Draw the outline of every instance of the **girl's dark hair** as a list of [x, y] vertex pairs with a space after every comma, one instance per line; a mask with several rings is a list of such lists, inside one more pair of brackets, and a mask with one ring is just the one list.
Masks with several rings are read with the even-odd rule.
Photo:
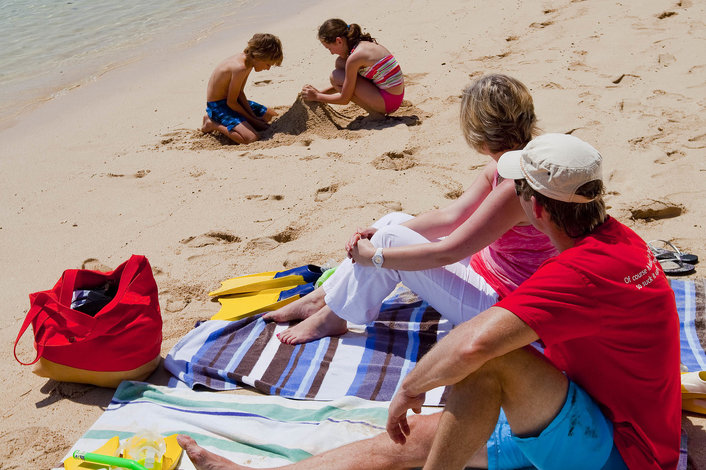
[[354, 23], [349, 25], [344, 21], [340, 19], [329, 19], [322, 24], [319, 29], [318, 36], [320, 40], [326, 43], [334, 43], [337, 37], [346, 38], [349, 52], [358, 45], [361, 41], [377, 42], [367, 33], [363, 33], [359, 25]]
[[601, 180], [595, 180], [584, 184], [577, 189], [575, 193], [594, 200], [587, 203], [573, 203], [556, 200], [545, 196], [533, 189], [523, 178], [522, 180], [515, 180], [516, 191], [519, 196], [528, 202], [533, 195], [537, 201], [548, 213], [552, 221], [571, 238], [577, 238], [587, 235], [604, 222], [607, 216], [603, 196], [605, 191]]

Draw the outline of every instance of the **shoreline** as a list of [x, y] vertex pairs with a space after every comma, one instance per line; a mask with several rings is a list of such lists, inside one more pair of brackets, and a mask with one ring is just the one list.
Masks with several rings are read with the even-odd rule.
[[[30, 89], [17, 88], [16, 95], [30, 95], [30, 98], [20, 98], [2, 103], [0, 110], [0, 131], [10, 129], [28, 115], [40, 111], [43, 105], [69, 95], [74, 91], [101, 81], [104, 76], [134, 66], [145, 67], [139, 64], [152, 60], [157, 60], [163, 56], [178, 57], [201, 43], [212, 44], [215, 37], [242, 36], [250, 35], [258, 31], [252, 24], [261, 22], [276, 24], [286, 19], [293, 9], [292, 3], [279, 0], [267, 0], [261, 3], [239, 6], [236, 12], [229, 13], [209, 11], [207, 19], [200, 20], [196, 26], [175, 24], [176, 28], [137, 42], [102, 54], [96, 59], [85, 58], [80, 60], [72, 57], [60, 68], [71, 68], [77, 64], [80, 70], [67, 72], [72, 78], [53, 77], [60, 80], [49, 83], [48, 79], [42, 80], [40, 86]], [[309, 8], [319, 0], [299, 0], [297, 4], [303, 4], [305, 8]], [[243, 23], [237, 21], [240, 16], [247, 18]]]
[[[692, 2], [666, 6], [657, 0], [637, 5], [618, 5], [607, 0], [592, 2], [555, 1], [543, 7], [503, 0], [492, 8], [460, 5], [450, 0], [383, 6], [368, 0], [350, 4], [311, 3], [310, 7], [264, 27], [253, 18], [251, 30], [215, 29], [209, 37], [106, 73], [98, 80], [48, 102], [0, 132], [5, 150], [0, 161], [0, 240], [2, 244], [0, 298], [4, 307], [0, 338], [11, 347], [29, 306], [28, 293], [51, 288], [66, 268], [113, 269], [132, 254], [146, 254], [155, 271], [164, 322], [162, 356], [199, 321], [210, 317], [219, 309], [206, 294], [226, 278], [311, 263], [321, 264], [342, 259], [342, 246], [354, 230], [391, 211], [420, 212], [445, 205], [470, 185], [488, 159], [468, 149], [459, 130], [458, 113], [461, 89], [481, 73], [506, 73], [523, 81], [533, 94], [540, 127], [546, 132], [571, 132], [596, 146], [605, 158], [609, 213], [634, 229], [644, 240], [671, 239], [683, 250], [706, 257], [706, 203], [705, 164], [706, 90], [701, 74], [706, 67], [706, 40], [700, 32], [706, 6]], [[310, 119], [307, 130], [289, 134], [284, 122], [282, 136], [250, 146], [225, 145], [197, 131], [204, 111], [206, 82], [216, 62], [241, 49], [254, 30], [276, 33], [284, 43], [284, 65], [251, 75], [245, 90], [249, 98], [287, 112], [304, 83], [324, 86], [334, 61], [316, 39], [316, 27], [329, 17], [340, 17], [363, 26], [398, 58], [406, 77], [408, 106], [383, 122], [368, 121], [351, 106], [334, 108], [351, 124], [336, 133], [333, 123]], [[13, 361], [2, 365], [2, 394], [13, 406], [3, 413], [5, 441], [0, 447], [0, 458], [11, 468], [48, 468], [58, 462], [109, 403], [114, 390], [44, 380]], [[690, 455], [704, 463], [704, 419], [690, 417]], [[17, 354], [26, 359], [34, 352], [29, 333], [20, 343]], [[694, 277], [705, 277], [700, 264]], [[675, 14], [660, 18], [666, 7]]]

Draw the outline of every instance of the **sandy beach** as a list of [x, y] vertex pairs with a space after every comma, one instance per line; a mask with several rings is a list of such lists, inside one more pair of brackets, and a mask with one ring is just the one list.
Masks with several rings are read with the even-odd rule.
[[[54, 467], [109, 403], [113, 390], [42, 379], [15, 362], [10, 351], [29, 306], [28, 293], [51, 288], [65, 269], [85, 267], [110, 271], [133, 254], [146, 255], [155, 271], [164, 322], [162, 356], [200, 320], [207, 319], [219, 309], [206, 295], [228, 277], [314, 263], [335, 263], [345, 257], [343, 246], [351, 233], [393, 210], [415, 214], [449, 203], [471, 184], [488, 158], [467, 148], [458, 125], [461, 88], [484, 73], [501, 72], [518, 78], [530, 88], [542, 131], [571, 133], [593, 144], [603, 154], [609, 212], [647, 240], [669, 239], [685, 251], [706, 257], [706, 164], [703, 156], [706, 148], [706, 5], [692, 0], [651, 0], [621, 3], [605, 0], [527, 2], [502, 0], [492, 3], [418, 0], [384, 3], [362, 0], [355, 2], [329, 2], [297, 12], [283, 21], [237, 30], [221, 27], [206, 38], [116, 69], [20, 116], [0, 131], [3, 150], [0, 160], [0, 268], [1, 338], [8, 354], [0, 367], [3, 408], [0, 435], [0, 470]], [[318, 26], [330, 16], [359, 24], [397, 56], [407, 83], [404, 106], [386, 119], [373, 119], [353, 105], [326, 108], [297, 101], [302, 85], [326, 86], [334, 59], [315, 37]], [[251, 75], [245, 91], [249, 98], [275, 108], [281, 115], [262, 141], [242, 147], [198, 131], [204, 111], [206, 83], [213, 67], [224, 57], [240, 51], [255, 30], [277, 34], [285, 47], [283, 66]], [[706, 468], [706, 419], [686, 414], [683, 425], [689, 435], [691, 468]], [[35, 357], [29, 332], [17, 348], [22, 359]], [[693, 277], [704, 277], [699, 264]]]

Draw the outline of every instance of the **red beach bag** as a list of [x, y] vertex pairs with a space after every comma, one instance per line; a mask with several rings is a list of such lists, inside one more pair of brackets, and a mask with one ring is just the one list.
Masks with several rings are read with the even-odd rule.
[[[157, 287], [147, 257], [134, 255], [111, 273], [81, 269], [66, 270], [53, 289], [30, 294], [31, 307], [18, 334], [14, 347], [14, 354], [17, 361], [24, 365], [36, 364], [33, 373], [60, 381], [87, 383], [108, 387], [115, 387], [123, 380], [143, 380], [159, 365], [162, 336], [162, 321], [157, 292]], [[111, 297], [106, 297], [106, 304], [93, 314], [75, 309], [75, 291], [85, 292], [91, 289], [100, 289], [106, 286], [112, 286]], [[16, 345], [31, 323], [33, 328], [36, 358], [27, 364], [17, 357]]]

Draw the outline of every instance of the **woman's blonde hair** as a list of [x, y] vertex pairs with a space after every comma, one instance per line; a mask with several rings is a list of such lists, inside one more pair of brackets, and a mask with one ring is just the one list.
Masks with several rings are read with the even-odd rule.
[[532, 98], [526, 86], [516, 79], [500, 74], [484, 75], [465, 89], [463, 93], [460, 117], [462, 132], [468, 144], [477, 151], [481, 151], [484, 145], [493, 153], [524, 147], [539, 131], [537, 127]]

